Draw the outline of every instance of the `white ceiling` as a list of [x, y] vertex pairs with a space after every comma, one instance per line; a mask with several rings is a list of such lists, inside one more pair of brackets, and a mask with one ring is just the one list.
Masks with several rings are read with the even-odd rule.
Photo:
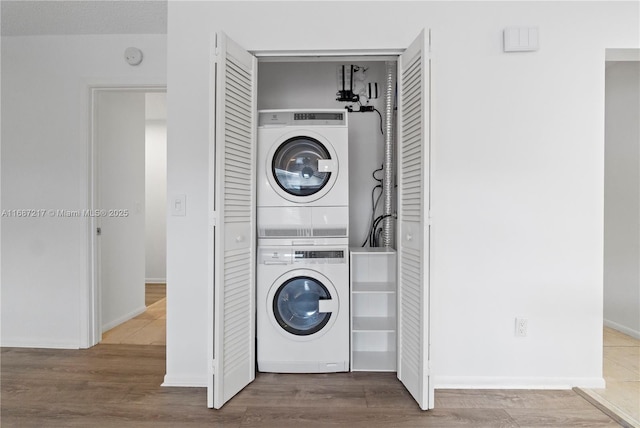
[[40, 1], [34, 0], [2, 0], [0, 4], [1, 12], [0, 34], [4, 36], [45, 35], [102, 34], [167, 34], [167, 0], [85, 0], [81, 1], [57, 0]]

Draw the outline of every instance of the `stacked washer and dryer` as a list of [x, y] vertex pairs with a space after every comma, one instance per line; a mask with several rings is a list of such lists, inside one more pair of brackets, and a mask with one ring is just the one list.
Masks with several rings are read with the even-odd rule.
[[298, 373], [349, 371], [349, 269], [348, 232], [349, 228], [348, 141], [347, 115], [345, 110], [263, 110], [258, 112], [257, 203], [258, 248], [257, 255], [257, 354], [258, 370], [263, 372]]

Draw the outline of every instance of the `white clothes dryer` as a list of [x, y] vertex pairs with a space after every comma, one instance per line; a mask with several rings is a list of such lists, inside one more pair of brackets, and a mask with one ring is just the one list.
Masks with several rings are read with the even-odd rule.
[[314, 246], [310, 247], [274, 246], [258, 248], [257, 284], [257, 354], [258, 370], [264, 372], [287, 373], [313, 373], [349, 371], [349, 293], [348, 246]]
[[271, 238], [348, 237], [348, 218], [349, 192], [348, 169], [348, 127], [346, 110], [260, 110], [259, 117], [257, 136], [257, 199], [258, 238]]

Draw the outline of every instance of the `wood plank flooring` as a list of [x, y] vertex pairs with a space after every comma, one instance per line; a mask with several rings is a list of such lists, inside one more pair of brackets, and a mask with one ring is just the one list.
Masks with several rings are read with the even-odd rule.
[[631, 426], [640, 428], [640, 340], [631, 337], [613, 329], [604, 327], [604, 365], [603, 372], [606, 383], [606, 389], [588, 389], [582, 390], [589, 396], [619, 416]]
[[258, 373], [256, 380], [219, 411], [206, 409], [206, 392], [204, 388], [161, 388], [165, 367], [165, 346], [147, 345], [165, 335], [166, 304], [165, 291], [155, 285], [147, 287], [148, 311], [106, 333], [102, 344], [87, 350], [67, 350], [3, 348], [0, 357], [0, 426], [5, 427], [211, 427], [243, 428], [258, 427], [391, 427], [610, 427], [619, 425], [574, 391], [504, 390], [436, 390], [436, 410], [422, 412], [393, 373], [351, 373], [296, 375]]
[[145, 312], [103, 333], [101, 344], [119, 344], [142, 345], [166, 345], [166, 298], [163, 298], [148, 306]]
[[145, 312], [103, 333], [101, 344], [121, 344], [144, 345], [166, 345], [166, 284], [146, 284], [145, 293], [145, 304], [148, 306]]
[[[640, 428], [640, 341], [610, 328], [604, 328], [604, 376], [607, 383], [606, 389], [593, 389], [577, 390], [577, 392], [627, 426]], [[161, 299], [150, 306], [147, 312], [105, 333], [102, 343], [141, 345], [148, 344], [165, 344], [165, 338], [166, 306], [162, 287], [157, 289], [155, 285], [148, 285], [146, 293], [154, 293], [154, 299]]]
[[1, 381], [0, 422], [3, 427], [221, 427], [229, 428], [310, 427], [388, 428], [421, 427], [615, 427], [616, 423], [573, 391], [487, 390], [436, 390], [436, 409], [426, 412], [420, 410], [393, 373], [281, 374], [259, 373], [256, 380], [219, 411], [206, 409], [206, 392], [204, 388], [164, 388], [160, 386], [165, 372], [165, 346], [115, 345], [101, 344], [86, 350], [69, 350], [5, 348], [1, 351]]

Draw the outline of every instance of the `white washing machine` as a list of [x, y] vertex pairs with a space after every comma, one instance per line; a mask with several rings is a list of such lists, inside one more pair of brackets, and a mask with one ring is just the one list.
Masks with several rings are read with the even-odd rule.
[[348, 170], [348, 127], [346, 110], [260, 110], [257, 137], [257, 209], [259, 238], [305, 238], [312, 237], [329, 238], [348, 237], [348, 217], [349, 193]]
[[258, 247], [257, 286], [257, 359], [259, 371], [281, 373], [315, 373], [349, 371], [349, 293], [348, 246], [319, 246], [308, 247], [282, 246]]

